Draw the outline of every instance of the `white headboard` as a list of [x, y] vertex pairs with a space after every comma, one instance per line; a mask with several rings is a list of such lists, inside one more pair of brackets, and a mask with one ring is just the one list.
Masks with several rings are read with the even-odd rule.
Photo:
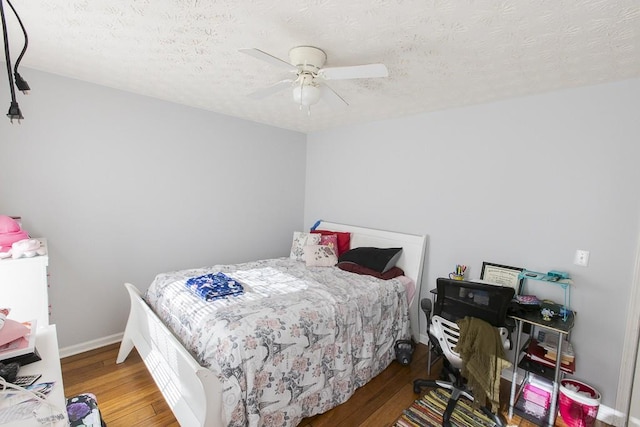
[[387, 231], [322, 221], [316, 229], [351, 232], [351, 248], [360, 247], [377, 247], [381, 248], [402, 247], [403, 251], [396, 265], [404, 271], [406, 276], [414, 280], [416, 284], [416, 293], [410, 308], [411, 331], [415, 341], [419, 342], [420, 333], [419, 326], [419, 303], [421, 292], [421, 281], [425, 255], [427, 236]]

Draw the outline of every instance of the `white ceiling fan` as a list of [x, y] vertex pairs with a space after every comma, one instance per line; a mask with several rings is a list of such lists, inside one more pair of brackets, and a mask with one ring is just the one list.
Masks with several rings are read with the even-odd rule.
[[294, 101], [309, 112], [311, 105], [315, 104], [322, 98], [333, 106], [348, 106], [347, 102], [325, 82], [329, 80], [388, 77], [388, 70], [384, 64], [372, 64], [323, 68], [327, 58], [325, 52], [317, 47], [309, 46], [300, 46], [292, 48], [289, 52], [290, 63], [256, 48], [242, 49], [239, 51], [294, 73], [295, 77], [282, 80], [268, 87], [252, 92], [249, 96], [255, 99], [260, 99], [291, 87]]

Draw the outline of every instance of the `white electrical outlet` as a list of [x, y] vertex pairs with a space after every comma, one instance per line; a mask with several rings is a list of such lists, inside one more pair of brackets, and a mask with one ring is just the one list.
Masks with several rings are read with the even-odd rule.
[[588, 266], [589, 258], [589, 251], [583, 250], [576, 250], [574, 261], [574, 265], [584, 266], [584, 267]]

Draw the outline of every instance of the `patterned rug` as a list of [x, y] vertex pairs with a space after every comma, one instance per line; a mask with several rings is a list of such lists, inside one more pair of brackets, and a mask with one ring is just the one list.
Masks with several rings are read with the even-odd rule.
[[[402, 414], [396, 421], [394, 427], [437, 427], [442, 425], [442, 415], [446, 407], [450, 394], [448, 391], [440, 389], [433, 389], [429, 393], [418, 399], [408, 408], [404, 410]], [[478, 409], [474, 409], [467, 400], [461, 399], [458, 402], [450, 420], [452, 426], [463, 427], [495, 427], [495, 423]]]

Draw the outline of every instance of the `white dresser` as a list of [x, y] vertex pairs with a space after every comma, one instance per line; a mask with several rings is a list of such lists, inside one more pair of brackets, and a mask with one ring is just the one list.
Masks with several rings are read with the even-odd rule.
[[[37, 255], [29, 258], [10, 259], [0, 259], [0, 308], [10, 308], [11, 312], [8, 317], [17, 321], [28, 321], [36, 318], [38, 328], [49, 325], [49, 310], [47, 277], [48, 255]], [[46, 248], [46, 239], [39, 239], [44, 247]]]

